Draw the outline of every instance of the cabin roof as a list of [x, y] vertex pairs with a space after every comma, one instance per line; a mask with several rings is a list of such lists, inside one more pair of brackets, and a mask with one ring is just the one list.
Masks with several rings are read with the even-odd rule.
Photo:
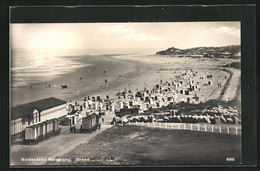
[[25, 116], [31, 115], [36, 108], [39, 112], [58, 106], [64, 104], [66, 104], [66, 101], [62, 100], [53, 97], [49, 97], [51, 98], [48, 98], [32, 102], [16, 106], [11, 108], [11, 118], [12, 120]]

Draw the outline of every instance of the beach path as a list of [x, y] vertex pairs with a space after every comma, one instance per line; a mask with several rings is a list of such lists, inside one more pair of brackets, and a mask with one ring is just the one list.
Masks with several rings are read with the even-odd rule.
[[113, 114], [109, 114], [105, 117], [105, 121], [106, 122], [102, 123], [101, 129], [91, 133], [70, 133], [69, 131], [69, 127], [67, 126], [62, 128], [62, 130], [61, 134], [57, 136], [42, 142], [36, 145], [12, 145], [10, 149], [11, 158], [10, 163], [12, 165], [44, 165], [47, 163], [44, 161], [21, 161], [22, 158], [30, 158], [35, 159], [39, 158], [54, 159], [57, 157], [61, 157], [72, 150], [77, 146], [83, 143], [87, 143], [88, 141], [107, 129], [113, 127], [111, 126], [109, 121], [115, 116]]
[[228, 84], [227, 88], [225, 89], [225, 93], [222, 97], [221, 95], [221, 100], [226, 101], [233, 100], [235, 98], [237, 90], [239, 86], [239, 84], [241, 84], [240, 80], [241, 76], [241, 70], [232, 68], [228, 68], [228, 69], [231, 74], [230, 80], [229, 80], [227, 84]]

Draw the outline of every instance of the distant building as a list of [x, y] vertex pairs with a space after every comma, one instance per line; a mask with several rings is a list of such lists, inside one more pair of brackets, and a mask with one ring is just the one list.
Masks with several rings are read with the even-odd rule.
[[209, 54], [205, 52], [203, 53], [203, 57], [209, 57]]
[[229, 52], [225, 52], [221, 53], [221, 55], [222, 58], [227, 58], [231, 57], [231, 53]]
[[40, 122], [42, 122], [52, 118], [58, 118], [66, 115], [67, 114], [66, 107], [66, 101], [61, 100], [53, 97], [49, 98], [48, 98], [32, 102], [17, 106], [11, 108], [11, 119], [10, 128], [11, 140], [17, 139], [22, 137], [22, 133], [27, 126]]

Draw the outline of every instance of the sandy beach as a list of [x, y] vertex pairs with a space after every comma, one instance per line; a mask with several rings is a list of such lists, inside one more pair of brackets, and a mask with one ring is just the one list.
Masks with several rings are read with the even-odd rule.
[[[224, 99], [232, 100], [235, 96], [239, 85], [240, 71], [238, 69], [219, 67], [221, 64], [233, 62], [232, 59], [219, 59], [219, 60], [204, 58], [174, 58], [165, 56], [147, 55], [106, 55], [92, 56], [88, 55], [84, 56], [73, 56], [72, 58], [83, 64], [90, 64], [89, 66], [81, 67], [70, 73], [64, 74], [48, 82], [35, 83], [31, 89], [29, 86], [17, 88], [17, 87], [12, 88], [12, 106], [21, 104], [49, 97], [54, 97], [69, 101], [79, 100], [86, 96], [100, 96], [104, 98], [107, 94], [112, 99], [116, 98], [116, 93], [125, 89], [136, 91], [136, 88], [140, 90], [146, 87], [150, 89], [161, 80], [169, 80], [174, 79], [176, 75], [180, 75], [188, 69], [192, 69], [198, 71], [198, 76], [212, 74], [213, 85], [203, 87], [201, 91], [197, 91], [198, 95], [202, 97], [202, 101], [211, 99], [226, 100]], [[13, 164], [47, 164], [44, 162], [29, 162], [25, 163], [20, 161], [21, 157], [26, 156], [34, 158], [47, 156], [51, 158], [60, 157], [77, 149], [79, 145], [91, 141], [94, 137], [112, 126], [110, 123], [115, 114], [108, 114], [106, 120], [105, 126], [102, 130], [90, 135], [73, 134], [69, 134], [69, 128], [64, 129], [61, 135], [47, 141], [41, 143], [34, 147], [19, 144], [11, 147], [11, 152]], [[68, 89], [62, 89], [60, 85], [67, 85]], [[221, 83], [223, 88], [218, 88], [217, 83]], [[51, 145], [56, 142], [65, 142], [61, 144]], [[223, 91], [228, 93], [221, 95]], [[224, 79], [225, 75], [228, 78]], [[43, 147], [46, 150], [42, 151]]]
[[[55, 79], [53, 79], [48, 82], [35, 83], [31, 89], [30, 86], [18, 87], [11, 88], [11, 104], [14, 106], [41, 99], [50, 97], [54, 97], [69, 101], [70, 100], [79, 100], [86, 96], [100, 96], [104, 97], [108, 94], [112, 100], [118, 91], [126, 89], [130, 89], [134, 91], [143, 89], [145, 87], [150, 89], [161, 80], [169, 80], [174, 78], [174, 72], [181, 72], [186, 69], [191, 68], [200, 70], [203, 72], [223, 75], [228, 74], [224, 71], [221, 71], [216, 67], [225, 60], [204, 59], [184, 58], [171, 58], [166, 56], [146, 55], [135, 54], [133, 55], [99, 55], [71, 56], [71, 60], [76, 60], [82, 64], [86, 63], [91, 65], [76, 69], [72, 72], [60, 75]], [[220, 93], [221, 92], [208, 94], [210, 95], [204, 99], [217, 99]], [[67, 85], [68, 89], [62, 89], [60, 85]]]
[[[55, 79], [53, 79], [47, 82], [43, 82], [35, 84], [32, 84], [32, 89], [30, 86], [16, 87], [12, 87], [11, 92], [11, 98], [12, 106], [14, 106], [41, 99], [50, 97], [54, 97], [59, 98], [65, 100], [77, 100], [81, 99], [85, 96], [98, 95], [102, 96], [109, 95], [115, 95], [115, 92], [122, 90], [126, 87], [130, 87], [133, 89], [139, 89], [143, 88], [139, 82], [150, 82], [149, 85], [154, 81], [148, 76], [153, 67], [152, 65], [141, 62], [125, 60], [118, 60], [111, 57], [115, 55], [101, 55], [95, 56], [85, 55], [84, 57], [80, 56], [72, 56], [73, 60], [77, 60], [81, 63], [91, 64], [91, 66], [82, 67], [77, 69], [72, 72], [65, 74], [60, 75]], [[66, 89], [62, 89], [60, 85], [66, 85], [69, 87]], [[142, 79], [147, 78], [144, 80]]]

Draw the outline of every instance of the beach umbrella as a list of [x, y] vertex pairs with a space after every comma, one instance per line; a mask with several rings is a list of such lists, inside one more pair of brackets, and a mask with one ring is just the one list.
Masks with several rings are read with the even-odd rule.
[[184, 116], [182, 115], [179, 116], [179, 118], [183, 121], [181, 122], [185, 122]]
[[211, 117], [209, 116], [204, 116], [204, 119], [206, 123], [210, 124], [211, 122], [209, 118]]
[[198, 122], [203, 122], [201, 117], [203, 116], [199, 115], [197, 118]]
[[134, 117], [132, 119], [133, 122], [137, 121], [137, 119], [138, 118]]
[[168, 121], [170, 122], [174, 122], [173, 117], [174, 116], [169, 116], [168, 119], [169, 117]]
[[172, 119], [173, 122], [177, 123], [181, 122], [180, 121], [177, 116], [173, 116]]
[[188, 117], [186, 115], [181, 118], [183, 121], [183, 122], [188, 123]]
[[233, 122], [234, 121], [230, 118], [228, 118], [226, 119], [227, 123], [228, 123], [232, 124]]
[[230, 119], [230, 114], [224, 114], [223, 117], [227, 120], [229, 117]]
[[169, 118], [166, 116], [164, 116], [164, 121], [169, 121]]
[[210, 118], [209, 118], [212, 124], [215, 124], [216, 123], [215, 118], [214, 116], [210, 116]]
[[223, 115], [222, 116], [221, 114], [220, 119], [223, 123], [227, 123], [227, 122]]
[[220, 124], [220, 117], [219, 116], [215, 116], [215, 124]]
[[121, 118], [121, 121], [124, 123], [130, 122], [129, 121], [126, 117], [122, 117], [124, 118]]
[[238, 124], [239, 120], [236, 116], [232, 116], [233, 122], [233, 124]]
[[240, 124], [241, 123], [241, 119], [237, 117], [236, 116], [237, 120], [237, 124]]
[[188, 118], [191, 123], [195, 123], [195, 122], [192, 116], [190, 115], [188, 115]]
[[139, 122], [140, 121], [139, 117], [134, 117], [133, 120]]
[[194, 123], [198, 123], [198, 116], [196, 115], [194, 115], [192, 116]]
[[207, 123], [206, 116], [202, 116], [201, 118], [202, 122], [203, 123]]

